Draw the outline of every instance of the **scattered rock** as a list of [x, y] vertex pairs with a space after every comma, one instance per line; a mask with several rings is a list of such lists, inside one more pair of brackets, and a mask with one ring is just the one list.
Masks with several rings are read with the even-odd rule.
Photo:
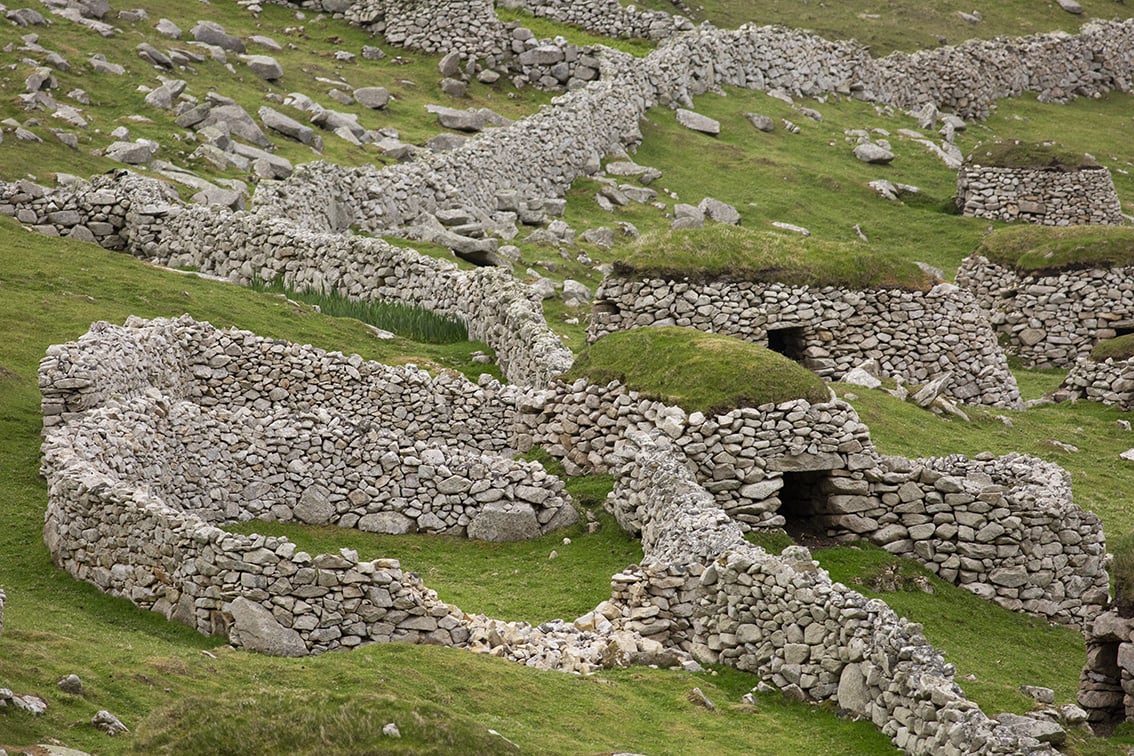
[[872, 164], [889, 164], [894, 158], [894, 154], [889, 150], [877, 144], [869, 142], [865, 142], [854, 147], [854, 156], [861, 161]]
[[755, 113], [747, 112], [744, 115], [751, 124], [757, 129], [763, 132], [770, 132], [774, 131], [775, 127], [774, 119], [767, 116]]
[[275, 81], [283, 77], [284, 73], [282, 67], [276, 59], [267, 55], [246, 55], [241, 58], [246, 64], [252, 72], [262, 79], [269, 81]]
[[355, 89], [353, 92], [353, 97], [359, 104], [371, 109], [381, 109], [386, 107], [390, 99], [390, 94], [387, 88], [376, 86]]
[[246, 46], [240, 39], [227, 33], [221, 25], [208, 21], [199, 21], [196, 25], [190, 29], [190, 34], [194, 40], [218, 47], [226, 51], [241, 54], [246, 53]]
[[382, 730], [383, 735], [387, 737], [400, 738], [401, 736], [399, 729], [395, 723], [391, 722], [384, 725]]
[[733, 206], [719, 200], [710, 197], [706, 197], [699, 203], [698, 208], [706, 216], [710, 219], [716, 222], [732, 225], [740, 225], [740, 215], [737, 210]]
[[719, 135], [720, 131], [720, 123], [713, 119], [683, 108], [676, 109], [676, 119], [679, 124], [689, 129], [711, 135]]
[[106, 710], [100, 710], [91, 718], [91, 724], [105, 733], [110, 736], [115, 736], [119, 734], [129, 732], [128, 728], [114, 715]]
[[804, 227], [789, 223], [776, 221], [771, 223], [772, 226], [776, 228], [798, 234], [806, 237], [811, 235], [809, 230]]
[[57, 686], [62, 692], [74, 695], [81, 696], [83, 693], [83, 684], [78, 675], [70, 674], [58, 680]]
[[260, 604], [239, 596], [228, 605], [227, 611], [232, 615], [233, 623], [230, 633], [230, 637], [234, 643], [244, 648], [269, 655], [294, 657], [306, 655], [308, 650], [298, 632], [279, 623], [270, 611]]

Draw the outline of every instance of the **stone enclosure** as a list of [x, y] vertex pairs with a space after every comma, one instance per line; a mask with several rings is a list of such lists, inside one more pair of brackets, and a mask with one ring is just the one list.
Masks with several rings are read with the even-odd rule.
[[[1065, 622], [1086, 622], [1107, 598], [1102, 539], [1097, 520], [1075, 509], [1060, 471], [1032, 460], [898, 460], [878, 457], [849, 404], [788, 402], [710, 419], [642, 399], [618, 386], [553, 385], [541, 393], [394, 368], [181, 319], [97, 326], [79, 342], [53, 347], [40, 365], [45, 428], [43, 469], [51, 487], [44, 535], [55, 561], [80, 579], [205, 632], [225, 633], [235, 645], [291, 656], [395, 639], [476, 648], [566, 669], [592, 670], [613, 646], [628, 660], [667, 649], [749, 669], [812, 700], [831, 699], [873, 720], [905, 750], [968, 753], [976, 742], [1007, 754], [1031, 741], [988, 720], [952, 683], [952, 671], [912, 627], [884, 607], [832, 583], [801, 548], [776, 558], [743, 541], [741, 514], [765, 512], [789, 525], [838, 536], [867, 538], [924, 562], [942, 576], [1007, 606]], [[622, 526], [643, 535], [644, 566], [613, 578], [611, 599], [568, 627], [539, 630], [552, 639], [504, 648], [496, 624], [445, 604], [394, 560], [360, 562], [354, 553], [310, 556], [283, 539], [227, 534], [217, 525], [250, 517], [321, 522], [393, 533], [409, 529], [483, 537], [535, 535], [577, 518], [558, 481], [533, 464], [510, 460], [508, 450], [554, 439], [549, 451], [582, 466], [616, 470], [617, 485], [607, 504]], [[889, 646], [916, 648], [908, 674]], [[931, 700], [934, 704], [900, 716], [901, 701]], [[740, 616], [732, 611], [736, 595], [746, 596]], [[750, 464], [727, 464], [728, 450]], [[748, 471], [729, 485], [728, 469]]]

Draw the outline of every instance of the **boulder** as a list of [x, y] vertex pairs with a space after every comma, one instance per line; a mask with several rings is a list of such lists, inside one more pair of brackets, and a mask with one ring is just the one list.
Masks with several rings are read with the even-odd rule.
[[259, 118], [266, 128], [307, 145], [313, 144], [314, 132], [312, 128], [280, 112], [263, 105], [258, 112]]
[[698, 207], [704, 215], [715, 222], [736, 225], [740, 225], [740, 215], [734, 207], [722, 201], [710, 197], [706, 197], [699, 203]]
[[269, 655], [294, 657], [307, 655], [308, 650], [301, 636], [294, 629], [286, 628], [262, 605], [239, 596], [226, 608], [233, 619], [233, 625], [230, 631], [230, 640], [234, 645]]
[[275, 81], [283, 77], [284, 73], [282, 67], [275, 58], [267, 55], [248, 55], [241, 58], [253, 73], [264, 80], [271, 81]]
[[233, 135], [253, 144], [263, 147], [272, 147], [272, 143], [246, 111], [237, 104], [225, 104], [210, 108], [207, 115], [196, 127], [201, 128], [212, 125], [222, 125]]
[[360, 88], [353, 90], [353, 97], [357, 102], [365, 107], [372, 109], [380, 109], [385, 108], [390, 99], [390, 92], [384, 87], [373, 86]]
[[153, 157], [159, 147], [156, 143], [146, 140], [135, 142], [116, 141], [110, 144], [104, 151], [104, 156], [112, 160], [133, 165], [142, 165], [148, 163]]
[[772, 132], [775, 128], [775, 121], [770, 117], [755, 113], [748, 112], [744, 114], [747, 119], [754, 127], [763, 132]]
[[889, 164], [894, 158], [894, 154], [889, 150], [879, 145], [869, 142], [865, 142], [856, 146], [854, 150], [854, 156], [861, 161], [872, 164]]
[[222, 48], [227, 51], [243, 54], [246, 50], [245, 44], [238, 38], [227, 33], [222, 26], [210, 21], [199, 21], [189, 32], [196, 41]]
[[720, 131], [720, 122], [692, 111], [682, 108], [678, 108], [676, 112], [676, 119], [679, 124], [689, 129], [711, 135], [719, 135]]
[[451, 129], [468, 132], [479, 132], [488, 126], [488, 120], [484, 114], [476, 110], [461, 110], [432, 104], [425, 107], [427, 111], [436, 115], [441, 126]]
[[163, 36], [173, 39], [180, 39], [183, 33], [179, 27], [171, 21], [162, 17], [154, 27], [157, 32]]
[[473, 539], [498, 542], [523, 540], [533, 538], [540, 534], [539, 524], [534, 511], [530, 505], [523, 502], [501, 500], [485, 504], [483, 509], [474, 517], [468, 528], [468, 537]]

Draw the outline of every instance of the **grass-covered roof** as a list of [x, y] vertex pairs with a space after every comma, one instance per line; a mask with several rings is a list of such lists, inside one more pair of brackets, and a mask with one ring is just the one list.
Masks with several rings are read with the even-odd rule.
[[829, 400], [829, 391], [822, 379], [793, 361], [763, 346], [732, 337], [678, 327], [636, 329], [608, 334], [587, 347], [577, 358], [572, 369], [561, 378], [569, 382], [584, 376], [593, 383], [605, 383], [616, 380], [647, 396], [680, 406], [690, 412], [716, 413], [742, 406], [756, 406], [802, 398], [812, 402]]
[[1134, 266], [1134, 228], [1102, 225], [1064, 226], [1019, 225], [999, 229], [984, 237], [976, 252], [1003, 267], [1030, 274], [1073, 269], [1096, 268], [1112, 268]]
[[812, 286], [837, 286], [854, 289], [897, 288], [925, 290], [932, 284], [929, 278], [914, 262], [863, 245], [819, 240], [722, 224], [709, 224], [699, 229], [673, 230], [644, 235], [623, 259], [613, 265], [617, 274], [629, 277], [689, 278], [695, 280], [719, 279]]
[[992, 167], [1017, 168], [1029, 168], [1051, 170], [1070, 170], [1097, 169], [1101, 167], [1095, 159], [1087, 154], [1068, 149], [1059, 144], [1048, 142], [1029, 142], [1018, 140], [998, 140], [979, 144], [966, 158], [966, 163]]

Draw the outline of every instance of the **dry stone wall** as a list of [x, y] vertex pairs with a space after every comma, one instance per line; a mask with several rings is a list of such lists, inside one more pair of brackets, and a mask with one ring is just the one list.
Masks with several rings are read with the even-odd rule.
[[[1074, 506], [1068, 474], [1057, 466], [1021, 455], [978, 461], [958, 457], [916, 460], [878, 455], [854, 409], [841, 400], [812, 404], [802, 400], [739, 409], [711, 417], [645, 398], [619, 384], [589, 384], [582, 379], [569, 386], [560, 382], [522, 401], [516, 444], [522, 450], [535, 443], [562, 460], [569, 474], [617, 470], [622, 462], [620, 446], [628, 433], [653, 432], [680, 451], [695, 482], [714, 497], [716, 507], [742, 530], [786, 527], [844, 540], [867, 539], [892, 553], [921, 562], [941, 578], [1014, 611], [1022, 611], [1065, 624], [1082, 625], [1102, 609], [1108, 599], [1104, 536], [1099, 518]], [[620, 524], [635, 532], [643, 528], [627, 513]]]
[[1016, 168], [987, 166], [966, 162], [958, 173], [956, 204], [963, 215], [1003, 221], [1024, 221], [1038, 224], [1059, 226], [1091, 224], [1121, 225], [1125, 222], [1118, 196], [1108, 169], [1102, 166], [1069, 170]]
[[621, 451], [628, 459], [607, 502], [620, 522], [641, 532], [645, 557], [641, 571], [623, 574], [621, 595], [634, 604], [641, 626], [657, 629], [656, 636], [687, 637], [697, 657], [754, 672], [788, 692], [810, 700], [835, 702], [842, 708], [871, 719], [905, 753], [1055, 753], [1048, 747], [987, 718], [954, 682], [954, 670], [924, 638], [920, 627], [899, 617], [880, 600], [871, 600], [832, 581], [803, 547], [791, 547], [777, 558], [744, 541], [739, 528], [689, 474], [682, 456], [643, 432], [631, 431]]
[[[638, 119], [655, 104], [690, 107], [694, 96], [727, 85], [757, 89], [780, 88], [798, 95], [844, 94], [908, 109], [930, 104], [965, 117], [985, 117], [995, 100], [1033, 90], [1044, 100], [1060, 102], [1076, 97], [1130, 89], [1132, 62], [1125, 51], [1134, 45], [1134, 21], [1088, 23], [1078, 35], [1050, 34], [1011, 40], [974, 41], [955, 47], [875, 59], [855, 43], [834, 42], [786, 28], [746, 26], [729, 31], [705, 27], [671, 36], [643, 60], [613, 50], [555, 51], [544, 45], [525, 50], [530, 60], [567, 68], [547, 81], [575, 80], [579, 88], [517, 123], [479, 135], [453, 151], [381, 170], [323, 165], [300, 172], [281, 183], [261, 182], [254, 203], [262, 211], [333, 229], [325, 208], [352, 207], [354, 220], [368, 230], [407, 228], [431, 223], [426, 216], [438, 209], [457, 205], [484, 219], [516, 209], [517, 200], [540, 207], [547, 199], [560, 197], [572, 180], [598, 169], [601, 155], [639, 140]], [[465, 39], [456, 25], [445, 32]], [[528, 68], [523, 76], [532, 81], [538, 71]], [[601, 81], [584, 83], [593, 73]], [[586, 76], [570, 73], [585, 68]]]
[[660, 11], [645, 10], [624, 6], [616, 0], [601, 0], [597, 2], [579, 2], [575, 0], [552, 0], [536, 2], [529, 0], [513, 0], [499, 4], [504, 7], [514, 6], [522, 8], [533, 15], [580, 27], [598, 35], [614, 38], [664, 39], [680, 31], [689, 31], [694, 27], [688, 19]]
[[592, 341], [608, 333], [640, 327], [674, 325], [729, 335], [767, 345], [773, 333], [786, 342], [791, 356], [821, 376], [834, 381], [868, 360], [877, 360], [882, 374], [919, 385], [950, 374], [944, 392], [966, 403], [1011, 407], [1020, 406], [1019, 391], [987, 318], [968, 291], [943, 283], [926, 292], [892, 289], [852, 290], [836, 287], [817, 288], [721, 280], [701, 283], [659, 278], [628, 278], [608, 275], [597, 291], [588, 338]]
[[1134, 359], [1117, 360], [1111, 358], [1101, 361], [1096, 361], [1090, 358], [1081, 358], [1071, 368], [1061, 387], [1073, 399], [1083, 398], [1114, 406], [1126, 411], [1134, 409]]
[[1116, 724], [1125, 721], [1134, 721], [1134, 620], [1115, 606], [1104, 613], [1099, 614], [1085, 630], [1087, 661], [1081, 673], [1078, 702], [1088, 713], [1089, 722], [1100, 724]]
[[485, 341], [495, 350], [498, 362], [510, 382], [539, 385], [569, 368], [574, 358], [544, 321], [540, 299], [533, 290], [501, 270], [485, 268], [465, 272], [451, 262], [433, 258], [371, 238], [310, 232], [291, 220], [229, 210], [216, 206], [185, 206], [168, 185], [123, 171], [51, 190], [26, 182], [0, 183], [0, 213], [20, 217], [43, 232], [98, 242], [164, 265], [187, 266], [248, 285], [254, 278], [266, 281], [280, 279], [293, 288], [335, 291], [351, 298], [393, 301], [420, 307], [466, 322], [471, 338]]
[[962, 262], [956, 277], [957, 284], [970, 290], [1009, 350], [1020, 357], [1028, 366], [1041, 368], [1068, 367], [1087, 356], [1098, 341], [1113, 338], [1134, 328], [1134, 285], [1131, 268], [1095, 268], [1036, 274], [1023, 274], [993, 263], [981, 255], [972, 255]]

